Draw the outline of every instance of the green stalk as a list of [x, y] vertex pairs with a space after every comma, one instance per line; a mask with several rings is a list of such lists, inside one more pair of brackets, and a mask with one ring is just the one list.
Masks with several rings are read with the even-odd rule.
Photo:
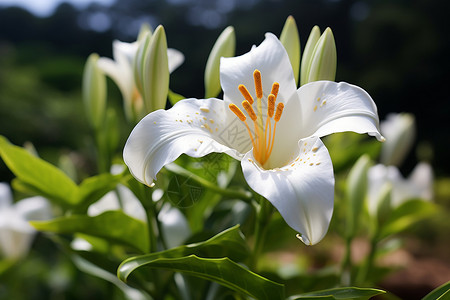
[[260, 196], [260, 202], [258, 207], [257, 207], [255, 224], [254, 241], [253, 251], [251, 256], [249, 265], [250, 269], [256, 272], [258, 271], [258, 262], [263, 249], [264, 244], [267, 230], [267, 225], [269, 222], [272, 215], [272, 207], [268, 200]]

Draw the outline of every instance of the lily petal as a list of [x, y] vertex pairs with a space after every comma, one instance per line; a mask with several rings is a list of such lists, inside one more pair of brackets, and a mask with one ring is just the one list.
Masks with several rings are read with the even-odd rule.
[[172, 48], [168, 48], [167, 50], [168, 58], [168, 63], [169, 73], [171, 73], [181, 65], [184, 61], [184, 56], [181, 52], [177, 50]]
[[5, 209], [11, 205], [13, 197], [12, 196], [11, 190], [8, 184], [1, 182], [0, 183], [0, 210]]
[[133, 74], [131, 72], [131, 66], [126, 65], [122, 64], [127, 62], [125, 61], [115, 61], [109, 58], [103, 57], [99, 57], [97, 64], [100, 69], [114, 81], [119, 88], [126, 103], [130, 102], [132, 97], [134, 84]]
[[300, 238], [305, 244], [310, 245], [318, 243], [327, 232], [333, 210], [334, 188], [334, 179], [332, 163], [327, 149], [318, 137], [309, 137], [298, 142], [298, 151], [297, 158], [284, 167], [278, 169], [266, 170], [261, 168], [255, 161], [251, 152], [247, 153], [241, 163], [246, 180], [252, 189], [267, 199], [275, 206], [289, 226], [300, 233]]
[[[188, 99], [177, 102], [175, 106], [168, 110], [158, 110], [149, 114], [138, 123], [130, 135], [126, 143], [123, 154], [124, 160], [134, 177], [144, 184], [151, 185], [160, 169], [165, 165], [172, 162], [184, 153], [192, 157], [201, 157], [213, 152], [224, 152], [237, 159], [241, 159], [244, 152], [240, 152], [239, 148], [249, 150], [251, 145], [239, 145], [240, 140], [245, 142], [249, 141], [247, 132], [240, 121], [227, 109], [225, 110], [224, 101], [212, 98], [206, 100]], [[234, 126], [238, 129], [233, 130]]]
[[303, 131], [303, 136], [308, 136], [313, 135], [321, 137], [333, 133], [351, 131], [358, 133], [367, 133], [381, 141], [385, 140], [380, 133], [379, 122], [376, 105], [369, 95], [362, 89], [356, 86], [343, 82], [339, 83], [328, 81], [317, 81], [304, 85], [298, 90], [301, 106], [301, 114], [300, 119]]
[[275, 35], [267, 33], [264, 40], [258, 47], [254, 47], [251, 51], [241, 56], [229, 58], [222, 58], [220, 64], [220, 78], [225, 100], [230, 101], [241, 107], [241, 103], [244, 99], [238, 88], [239, 84], [244, 84], [255, 99], [253, 72], [257, 69], [261, 72], [262, 84], [264, 97], [268, 96], [274, 82], [280, 83], [280, 88], [277, 101], [286, 102], [296, 90], [296, 85], [294, 76], [288, 55], [284, 47]]

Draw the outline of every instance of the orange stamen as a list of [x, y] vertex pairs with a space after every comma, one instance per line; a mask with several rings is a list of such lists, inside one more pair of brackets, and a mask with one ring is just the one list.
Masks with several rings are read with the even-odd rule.
[[254, 121], [258, 118], [257, 117], [250, 103], [246, 100], [245, 99], [242, 103], [242, 104], [244, 108], [247, 112], [251, 119]]
[[275, 122], [278, 122], [280, 120], [281, 116], [282, 113], [284, 108], [284, 104], [282, 103], [278, 103], [274, 118]]
[[272, 86], [271, 95], [272, 93], [275, 97], [275, 100], [278, 94], [279, 88], [279, 83], [275, 82], [274, 82]]
[[274, 94], [270, 94], [268, 97], [268, 114], [269, 118], [272, 118], [274, 114], [275, 108], [275, 104], [276, 96]]
[[262, 82], [261, 78], [261, 74], [259, 70], [255, 70], [253, 74], [254, 78], [255, 89], [257, 98], [260, 99], [263, 97]]
[[[255, 130], [254, 137], [250, 130], [243, 111], [234, 104], [229, 105], [230, 110], [242, 121], [244, 122], [251, 140], [253, 147], [253, 154], [256, 159], [263, 167], [269, 159], [273, 149], [275, 140], [276, 128], [284, 109], [284, 103], [278, 103], [275, 108], [276, 101], [279, 90], [279, 83], [274, 82], [272, 86], [271, 92], [267, 98], [267, 117], [264, 117], [262, 111], [262, 102], [263, 94], [261, 72], [256, 69], [253, 74], [255, 89], [257, 100], [257, 109], [256, 113], [252, 106], [254, 99], [250, 94], [246, 87], [242, 84], [237, 87], [245, 99], [242, 103], [242, 106], [254, 124]], [[271, 119], [274, 118], [273, 130]]]
[[234, 104], [229, 104], [229, 107], [232, 112], [242, 121], [245, 121], [246, 119], [246, 117], [240, 109]]
[[244, 97], [244, 99], [248, 101], [251, 104], [253, 104], [254, 101], [252, 96], [250, 94], [245, 86], [246, 85], [241, 84], [238, 88], [241, 93]]

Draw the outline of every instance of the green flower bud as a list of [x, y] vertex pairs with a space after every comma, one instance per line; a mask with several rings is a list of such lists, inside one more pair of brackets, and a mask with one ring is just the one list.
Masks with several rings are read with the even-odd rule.
[[308, 79], [309, 69], [311, 65], [311, 60], [314, 49], [316, 44], [320, 37], [320, 30], [318, 26], [314, 26], [311, 31], [304, 49], [302, 58], [301, 63], [300, 81], [301, 85], [308, 83]]
[[82, 84], [82, 96], [87, 116], [90, 123], [93, 128], [98, 129], [102, 126], [104, 118], [106, 105], [106, 79], [104, 74], [97, 65], [97, 62], [99, 58], [98, 54], [93, 53], [88, 58], [84, 68]]
[[165, 108], [169, 87], [169, 74], [167, 48], [167, 42], [164, 29], [161, 25], [158, 26], [153, 34], [145, 33], [137, 54], [135, 64], [135, 79], [137, 88], [141, 94], [144, 102], [145, 113], [149, 113], [155, 110]]
[[347, 198], [348, 202], [347, 207], [347, 237], [353, 237], [357, 230], [359, 218], [361, 214], [362, 208], [367, 194], [368, 184], [368, 178], [367, 174], [371, 163], [370, 159], [368, 155], [362, 155], [355, 164], [350, 171], [347, 181]]
[[221, 90], [220, 79], [220, 57], [230, 57], [234, 56], [235, 52], [235, 47], [236, 41], [234, 28], [232, 26], [228, 26], [221, 34], [218, 38], [214, 45], [208, 58], [205, 70], [204, 80], [205, 88], [205, 98], [215, 97], [219, 94]]
[[317, 42], [315, 47], [311, 59], [311, 64], [309, 70], [307, 82], [310, 82], [322, 80], [328, 80], [333, 81], [335, 80], [337, 60], [336, 46], [333, 34], [330, 28], [327, 28], [323, 33]]
[[378, 223], [378, 224], [382, 224], [387, 220], [392, 209], [391, 206], [391, 196], [393, 187], [391, 183], [385, 183], [382, 187], [380, 191], [376, 200], [377, 205], [376, 210], [376, 215]]
[[299, 76], [300, 60], [301, 54], [300, 39], [297, 27], [295, 20], [292, 16], [289, 16], [286, 21], [280, 36], [280, 40], [287, 52], [292, 66], [296, 83], [298, 86]]

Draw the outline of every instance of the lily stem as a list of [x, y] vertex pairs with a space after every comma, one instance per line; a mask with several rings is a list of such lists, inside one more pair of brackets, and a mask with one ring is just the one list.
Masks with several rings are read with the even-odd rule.
[[341, 285], [344, 286], [350, 286], [352, 283], [352, 251], [351, 246], [353, 238], [350, 236], [346, 238], [345, 245], [345, 252], [341, 268]]
[[260, 256], [262, 252], [265, 240], [267, 229], [267, 225], [269, 222], [272, 215], [272, 207], [268, 200], [262, 197], [258, 197], [260, 198], [259, 204], [256, 211], [256, 219], [254, 237], [254, 243], [252, 256], [251, 256], [249, 265], [251, 270], [258, 271], [258, 261], [260, 261]]
[[234, 190], [222, 188], [211, 182], [201, 177], [178, 165], [174, 163], [165, 166], [168, 170], [178, 175], [184, 176], [200, 184], [206, 188], [218, 193], [226, 197], [244, 200], [244, 201], [249, 202], [252, 198], [251, 192], [239, 190]]

